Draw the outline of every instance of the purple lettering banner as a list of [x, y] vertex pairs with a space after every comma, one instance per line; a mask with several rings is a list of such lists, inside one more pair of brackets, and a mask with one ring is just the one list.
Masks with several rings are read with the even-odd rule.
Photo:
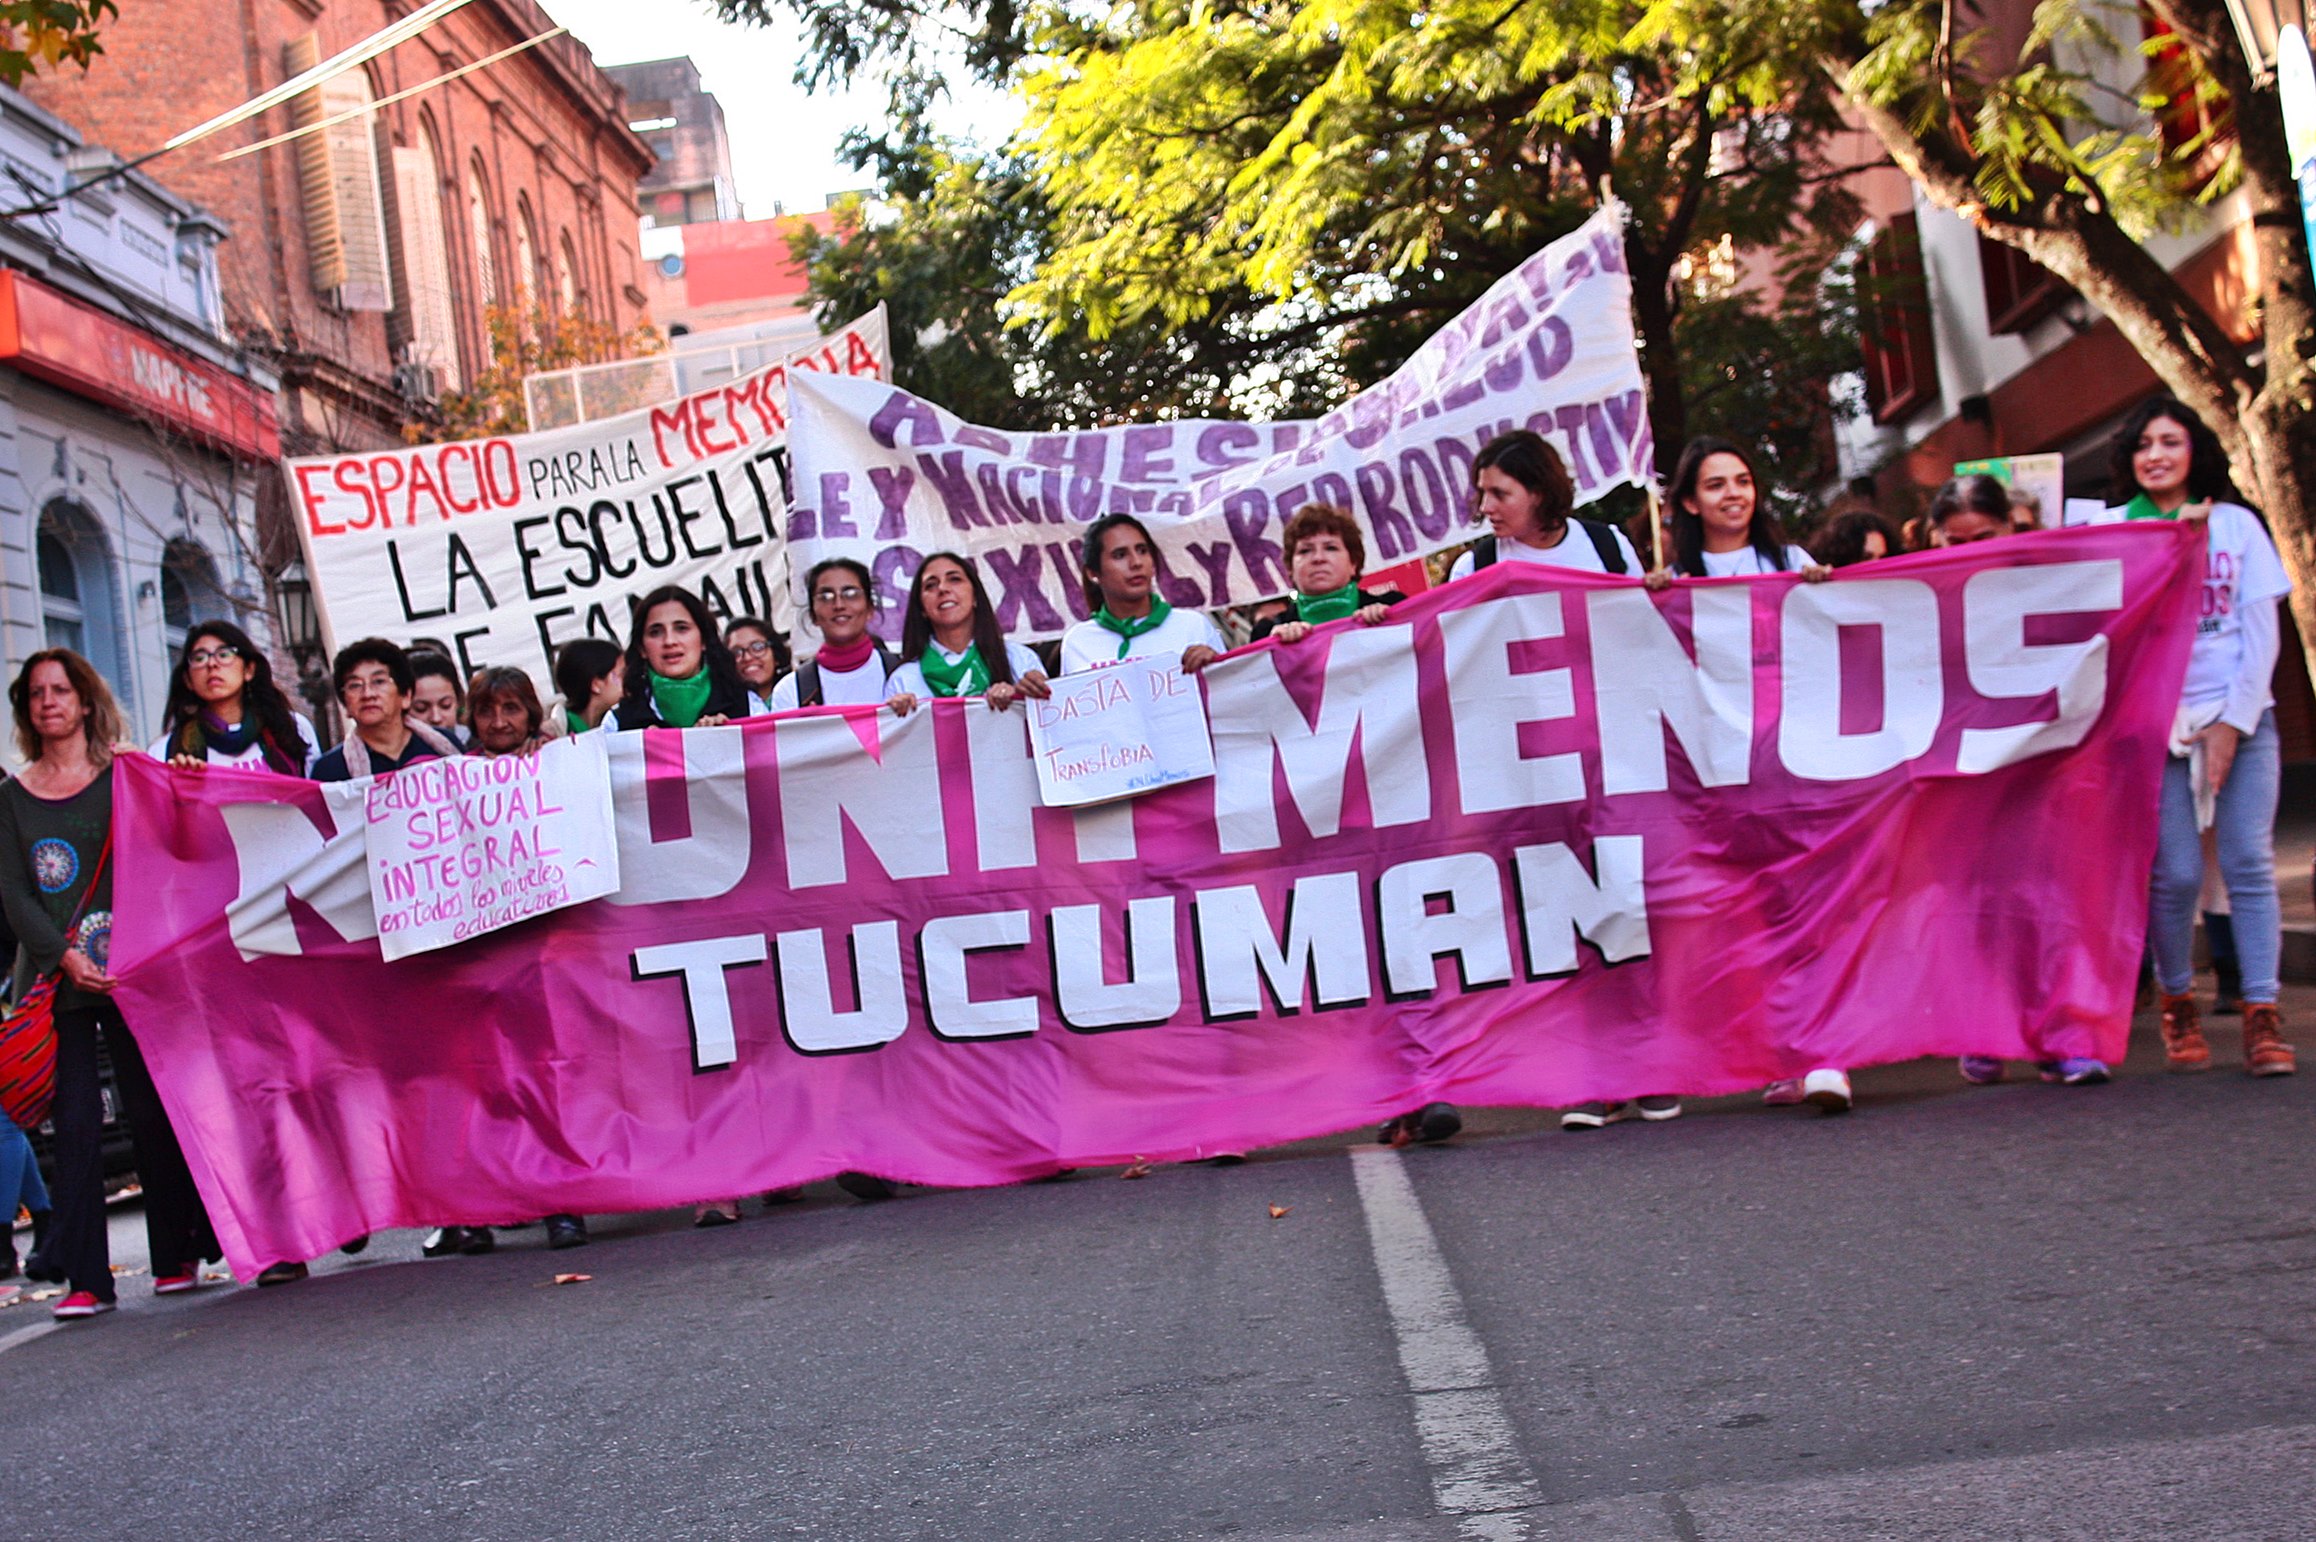
[[1532, 428], [1559, 448], [1581, 503], [1651, 477], [1652, 441], [1630, 315], [1619, 211], [1610, 209], [1530, 257], [1421, 347], [1391, 376], [1319, 420], [1260, 423], [1184, 420], [1077, 432], [1007, 433], [974, 425], [913, 394], [876, 380], [797, 374], [789, 381], [795, 478], [788, 530], [799, 615], [805, 572], [820, 559], [847, 555], [870, 565], [883, 598], [881, 627], [897, 637], [907, 585], [927, 554], [954, 550], [976, 558], [1008, 636], [1049, 639], [1086, 614], [1075, 547], [1089, 522], [1116, 511], [1141, 517], [1159, 547], [1163, 596], [1176, 607], [1221, 608], [1289, 592], [1281, 534], [1294, 511], [1313, 501], [1349, 510], [1362, 526], [1369, 563], [1378, 569], [1470, 540], [1474, 454], [1501, 431]]
[[2185, 665], [2202, 552], [2195, 529], [2158, 523], [2033, 534], [1849, 569], [1820, 585], [1789, 577], [1680, 583], [1654, 596], [1636, 582], [1508, 563], [1403, 603], [1379, 627], [1340, 622], [1293, 646], [1254, 645], [1204, 671], [1215, 777], [1078, 812], [1040, 807], [1022, 715], [952, 700], [902, 718], [863, 707], [610, 737], [620, 893], [412, 960], [381, 958], [357, 820], [340, 825], [321, 787], [245, 772], [178, 773], [134, 755], [117, 766], [120, 992], [236, 1268], [244, 1272], [385, 1227], [642, 1209], [760, 1191], [856, 1169], [935, 1186], [1020, 1182], [1069, 1166], [1193, 1158], [1345, 1129], [1438, 1099], [1540, 1107], [1658, 1092], [1724, 1094], [1808, 1069], [1962, 1053], [2120, 1058], [2130, 1019], [2166, 738]]

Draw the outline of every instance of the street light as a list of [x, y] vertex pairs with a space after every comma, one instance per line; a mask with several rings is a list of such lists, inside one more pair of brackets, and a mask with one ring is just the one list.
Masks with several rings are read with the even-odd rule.
[[302, 662], [307, 655], [320, 651], [320, 635], [310, 581], [302, 562], [292, 560], [280, 571], [275, 584], [283, 627], [283, 639], [293, 655]]

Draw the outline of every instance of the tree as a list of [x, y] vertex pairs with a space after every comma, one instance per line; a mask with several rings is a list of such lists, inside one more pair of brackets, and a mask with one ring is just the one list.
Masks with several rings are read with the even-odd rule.
[[665, 346], [656, 329], [647, 323], [626, 334], [576, 309], [559, 314], [542, 305], [527, 312], [516, 306], [490, 306], [484, 311], [491, 352], [489, 364], [462, 390], [443, 391], [432, 414], [404, 424], [404, 439], [414, 444], [522, 433], [530, 427], [523, 380], [536, 373], [655, 353]]
[[41, 68], [54, 69], [68, 62], [85, 68], [102, 49], [96, 33], [106, 18], [118, 16], [116, 0], [5, 0], [0, 5], [0, 78], [13, 88]]
[[[2167, 388], [2218, 433], [2239, 486], [2266, 511], [2295, 586], [2291, 602], [2303, 641], [2316, 645], [2316, 377], [2316, 297], [2274, 81], [2255, 82], [2220, 0], [2144, 0], [2177, 41], [2142, 55], [2136, 99], [2116, 104], [2094, 66], [2125, 54], [2107, 21], [2135, 13], [2093, 0], [2043, 0], [2016, 54], [2000, 55], [1989, 32], [1961, 30], [1949, 0], [1887, 0], [1863, 27], [1824, 25], [1817, 47], [1820, 68], [1923, 194], [1993, 238], [2018, 248], [2075, 288], [2110, 319]], [[2180, 224], [2219, 194], [2240, 187], [2247, 204], [2260, 282], [2252, 344], [2238, 342], [2140, 242], [2151, 231]], [[2167, 140], [2149, 116], [2183, 86], [2225, 111], [2227, 130]], [[1708, 25], [1713, 7], [1701, 0], [1669, 0], [1658, 8], [1673, 25]]]

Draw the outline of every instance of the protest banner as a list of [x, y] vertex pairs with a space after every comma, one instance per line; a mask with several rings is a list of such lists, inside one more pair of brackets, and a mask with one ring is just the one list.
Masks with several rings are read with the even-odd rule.
[[357, 816], [365, 832], [369, 896], [386, 960], [447, 946], [547, 912], [610, 895], [618, 890], [618, 854], [613, 840], [609, 758], [604, 735], [591, 733], [555, 739], [531, 754], [427, 760], [387, 776], [331, 785], [333, 823]]
[[1041, 808], [1024, 715], [968, 701], [785, 714], [726, 726], [609, 735], [621, 892], [432, 954], [423, 969], [382, 960], [356, 828], [335, 821], [319, 786], [249, 773], [176, 774], [138, 755], [115, 762], [118, 989], [229, 1256], [241, 1273], [389, 1227], [657, 1208], [864, 1171], [936, 1186], [1008, 1183], [1076, 1167], [1232, 1152], [1376, 1122], [1432, 1101], [1551, 1106], [1652, 1093], [1728, 1094], [1806, 1070], [1935, 1055], [2122, 1058], [2142, 945], [2161, 776], [2199, 598], [2200, 530], [2153, 521], [1906, 554], [1805, 584], [1796, 576], [1678, 582], [1656, 595], [1633, 580], [1507, 563], [1407, 600], [1380, 626], [1336, 623], [1295, 644], [1260, 643], [1203, 669], [1216, 775], [1090, 810]]
[[1319, 420], [1259, 423], [1188, 420], [1079, 432], [1005, 433], [974, 425], [908, 392], [872, 381], [799, 375], [790, 382], [796, 479], [788, 528], [797, 582], [814, 561], [848, 555], [870, 566], [882, 598], [880, 631], [897, 638], [909, 578], [929, 553], [954, 550], [977, 560], [1008, 636], [1050, 639], [1087, 614], [1076, 549], [1087, 523], [1114, 511], [1141, 517], [1160, 548], [1162, 596], [1175, 607], [1214, 609], [1283, 594], [1292, 588], [1279, 538], [1296, 508], [1315, 501], [1350, 510], [1361, 525], [1369, 561], [1379, 569], [1449, 547], [1477, 535], [1469, 498], [1475, 453], [1500, 431], [1526, 426], [1553, 442], [1568, 465], [1580, 504], [1651, 476], [1653, 447], [1630, 315], [1619, 210], [1608, 209], [1528, 259], [1421, 347], [1391, 376]]
[[1051, 680], [1049, 699], [1025, 699], [1041, 800], [1048, 806], [1082, 806], [1140, 794], [1213, 775], [1213, 759], [1202, 694], [1174, 656], [1125, 660], [1109, 667]]
[[632, 603], [654, 588], [675, 583], [700, 594], [720, 617], [754, 614], [786, 630], [791, 616], [782, 527], [787, 471], [788, 379], [809, 372], [883, 380], [891, 374], [886, 319], [882, 306], [787, 361], [663, 405], [546, 432], [287, 461], [288, 486], [328, 649], [373, 634], [405, 644], [422, 635], [443, 641], [464, 674], [486, 663], [523, 667], [549, 700], [553, 652], [582, 634], [626, 644]]
[[2049, 527], [2076, 522], [2066, 517], [2067, 500], [2064, 489], [2064, 456], [2057, 453], [2012, 456], [1957, 462], [1953, 474], [1959, 477], [1975, 474], [1991, 475], [2007, 487], [2031, 493], [2036, 501], [2039, 525]]

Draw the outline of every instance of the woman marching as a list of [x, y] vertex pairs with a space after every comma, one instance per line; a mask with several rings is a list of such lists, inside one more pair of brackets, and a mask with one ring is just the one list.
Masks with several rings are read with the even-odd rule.
[[221, 1257], [221, 1249], [135, 1038], [111, 998], [118, 982], [107, 969], [112, 922], [112, 759], [122, 722], [109, 689], [91, 665], [69, 649], [34, 652], [9, 689], [19, 751], [27, 763], [21, 777], [0, 786], [0, 903], [21, 945], [17, 974], [18, 1000], [37, 977], [61, 970], [55, 996], [56, 1086], [52, 1115], [56, 1144], [55, 1214], [43, 1259], [66, 1278], [70, 1291], [51, 1311], [59, 1319], [91, 1318], [115, 1307], [104, 1203], [99, 1041], [109, 1056], [137, 1156], [155, 1295], [196, 1290], [201, 1263]]
[[1701, 436], [1687, 444], [1677, 464], [1669, 499], [1675, 573], [1689, 577], [1731, 577], [1793, 572], [1813, 581], [1828, 575], [1801, 546], [1786, 543], [1776, 517], [1760, 503], [1758, 481], [1752, 460], [1740, 447], [1726, 440]]
[[554, 682], [562, 700], [565, 732], [581, 733], [599, 726], [611, 716], [624, 696], [625, 655], [617, 643], [586, 636], [564, 644], [555, 656]]
[[1147, 529], [1134, 516], [1120, 513], [1104, 516], [1089, 527], [1081, 551], [1083, 580], [1092, 618], [1072, 625], [1064, 634], [1060, 650], [1060, 671], [1066, 675], [1138, 658], [1168, 656], [1178, 658], [1184, 673], [1196, 673], [1227, 650], [1227, 641], [1205, 613], [1175, 608], [1157, 594], [1157, 548]]
[[1281, 539], [1294, 592], [1289, 611], [1257, 621], [1251, 631], [1250, 642], [1275, 636], [1284, 644], [1296, 644], [1325, 622], [1353, 617], [1366, 627], [1382, 623], [1390, 607], [1405, 598], [1396, 591], [1370, 592], [1359, 585], [1364, 572], [1365, 551], [1363, 537], [1350, 513], [1333, 506], [1315, 503], [1303, 506], [1289, 519]]
[[673, 585], [655, 589], [638, 605], [625, 660], [623, 696], [615, 714], [616, 728], [717, 726], [750, 715], [748, 692], [704, 602], [690, 591]]
[[1541, 436], [1529, 430], [1513, 430], [1490, 440], [1475, 457], [1473, 493], [1478, 512], [1490, 529], [1451, 566], [1450, 580], [1462, 578], [1499, 561], [1521, 562], [1612, 574], [1640, 574], [1644, 569], [1630, 542], [1612, 526], [1574, 517], [1574, 483], [1559, 453]]
[[788, 653], [780, 638], [769, 624], [753, 616], [743, 616], [730, 621], [723, 635], [750, 698], [752, 716], [775, 711], [772, 701], [776, 683], [789, 667]]
[[817, 653], [779, 681], [772, 692], [771, 711], [786, 711], [822, 706], [877, 705], [887, 701], [889, 677], [897, 661], [870, 629], [877, 607], [874, 583], [866, 566], [851, 558], [831, 558], [814, 565], [807, 574], [806, 590], [811, 617], [823, 640]]
[[2192, 938], [2203, 870], [2201, 829], [2212, 828], [2220, 876], [2229, 894], [2242, 997], [2243, 1064], [2254, 1077], [2285, 1076], [2296, 1070], [2295, 1049], [2283, 1039], [2278, 1004], [2282, 928], [2272, 847], [2282, 768], [2271, 686], [2279, 651], [2278, 603], [2291, 590], [2274, 543], [2258, 516], [2238, 502], [2218, 501], [2228, 489], [2226, 460], [2216, 438], [2182, 403], [2159, 396], [2133, 412], [2117, 441], [2113, 480], [2134, 492], [2125, 510], [2126, 519], [2206, 518], [2207, 561], [2198, 623], [2174, 728], [2161, 796], [2158, 846], [2151, 885], [2149, 939], [2162, 999], [2162, 1031], [2167, 1064], [2173, 1071], [2202, 1071], [2212, 1063], [2193, 994]]
[[1003, 711], [1023, 696], [1043, 699], [1051, 694], [1042, 666], [1028, 647], [1005, 641], [977, 570], [967, 559], [945, 551], [925, 558], [913, 580], [903, 627], [901, 662], [887, 681], [888, 700], [913, 702], [919, 698], [980, 696], [993, 708]]
[[308, 776], [320, 752], [310, 719], [294, 711], [274, 680], [269, 661], [240, 628], [224, 621], [198, 623], [188, 634], [170, 685], [168, 730], [148, 753], [180, 769], [216, 766], [265, 769], [289, 776]]

